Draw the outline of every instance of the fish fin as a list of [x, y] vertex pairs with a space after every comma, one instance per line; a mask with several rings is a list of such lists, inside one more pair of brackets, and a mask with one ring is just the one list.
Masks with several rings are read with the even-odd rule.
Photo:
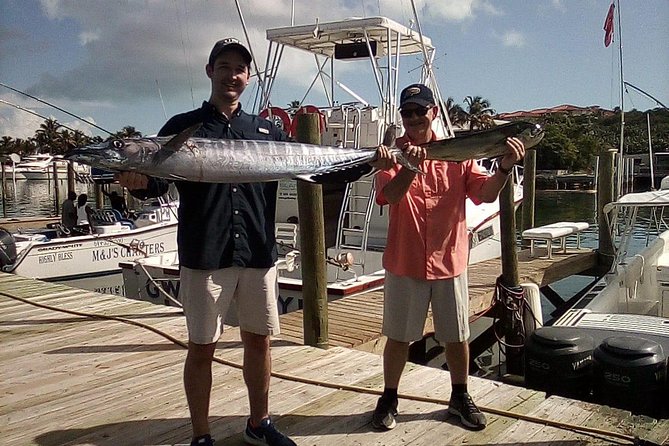
[[400, 150], [396, 155], [397, 162], [405, 168], [406, 168], [414, 173], [424, 175], [425, 173], [419, 168], [411, 164], [404, 156]]
[[323, 184], [341, 184], [353, 182], [358, 180], [362, 177], [371, 173], [373, 170], [369, 164], [365, 163], [365, 164], [353, 166], [325, 173], [313, 175], [302, 175], [295, 177], [312, 183]]
[[387, 128], [384, 134], [382, 144], [387, 147], [391, 147], [394, 146], [397, 135], [399, 128], [396, 124], [390, 124]]
[[190, 127], [189, 127], [175, 135], [166, 143], [162, 145], [163, 148], [172, 151], [176, 151], [201, 127], [202, 123], [198, 123]]
[[316, 184], [316, 181], [314, 181], [313, 176], [314, 175], [308, 175], [302, 174], [304, 175], [298, 175], [294, 176], [294, 179], [304, 181], [309, 183]]

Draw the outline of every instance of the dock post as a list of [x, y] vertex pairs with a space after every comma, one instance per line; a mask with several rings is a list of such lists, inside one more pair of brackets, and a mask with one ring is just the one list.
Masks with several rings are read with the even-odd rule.
[[[536, 150], [531, 149], [525, 152], [523, 172], [523, 191], [522, 214], [522, 218], [521, 227], [523, 231], [534, 227], [535, 217], [535, 201], [536, 179]], [[522, 243], [523, 248], [529, 248], [530, 244], [530, 240], [524, 240]]]
[[1, 176], [0, 180], [1, 182], [0, 188], [1, 188], [2, 201], [3, 213], [3, 218], [7, 218], [6, 194], [6, 181], [5, 183], [6, 178], [6, 174], [4, 160], [0, 160]]
[[612, 266], [615, 254], [611, 232], [603, 211], [604, 206], [614, 200], [614, 167], [617, 150], [610, 149], [603, 152], [599, 158], [599, 165], [597, 183], [597, 202], [598, 232], [598, 240], [597, 261], [600, 268], [607, 271]]
[[73, 165], [73, 161], [68, 161], [67, 164], [67, 191], [75, 191], [75, 173]]
[[60, 215], [59, 196], [59, 189], [58, 172], [58, 168], [57, 163], [55, 160], [52, 164], [53, 175], [54, 187], [54, 211], [55, 209], [54, 215], [58, 216]]
[[[506, 288], [519, 288], [518, 260], [516, 245], [516, 227], [514, 201], [514, 185], [513, 176], [510, 176], [502, 190], [499, 198], [500, 212], [501, 249], [502, 271], [502, 283]], [[523, 340], [521, 329], [518, 325], [523, 319], [523, 306], [521, 305], [519, 311], [521, 310], [520, 319], [514, 318], [512, 313], [504, 306], [496, 310], [503, 312], [501, 317], [504, 322], [506, 343], [510, 345], [521, 345]], [[506, 347], [506, 356], [507, 374], [523, 375], [523, 349], [519, 347]]]
[[104, 196], [102, 192], [103, 185], [101, 184], [95, 183], [94, 187], [95, 201], [96, 205], [96, 209], [103, 209], [104, 207]]
[[[322, 189], [321, 184], [311, 184], [301, 180], [297, 180], [298, 207], [300, 230], [300, 241], [302, 280], [303, 316], [304, 344], [321, 348], [328, 348], [328, 317], [326, 255], [324, 235], [324, 221]], [[318, 114], [312, 113], [296, 115], [296, 138], [299, 142], [314, 144], [320, 144], [321, 140], [320, 131], [320, 118]]]

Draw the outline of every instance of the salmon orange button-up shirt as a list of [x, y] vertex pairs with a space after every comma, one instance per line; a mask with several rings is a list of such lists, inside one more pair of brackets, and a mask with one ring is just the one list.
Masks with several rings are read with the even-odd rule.
[[[398, 203], [390, 205], [389, 223], [386, 248], [383, 257], [383, 267], [395, 275], [404, 276], [425, 280], [436, 280], [456, 277], [464, 272], [468, 262], [469, 252], [469, 237], [467, 231], [465, 205], [467, 196], [478, 205], [482, 201], [477, 197], [481, 187], [488, 177], [472, 159], [461, 163], [426, 160], [419, 165], [426, 175], [417, 174], [404, 197]], [[380, 205], [389, 204], [382, 189], [397, 175], [401, 167], [397, 165], [390, 170], [377, 172], [375, 179], [377, 193], [376, 202]], [[398, 139], [396, 146], [401, 147], [408, 140], [404, 137]]]

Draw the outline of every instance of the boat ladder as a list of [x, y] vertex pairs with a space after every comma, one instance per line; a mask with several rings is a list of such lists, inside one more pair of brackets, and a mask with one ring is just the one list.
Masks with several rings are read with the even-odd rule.
[[[376, 194], [373, 179], [363, 179], [347, 184], [338, 221], [338, 228], [336, 242], [336, 252], [340, 255], [344, 252], [350, 252], [354, 259], [352, 266], [360, 269], [360, 274], [365, 274], [365, 258], [367, 249], [369, 226], [372, 214]], [[344, 277], [345, 270], [338, 268], [336, 274], [337, 281]]]

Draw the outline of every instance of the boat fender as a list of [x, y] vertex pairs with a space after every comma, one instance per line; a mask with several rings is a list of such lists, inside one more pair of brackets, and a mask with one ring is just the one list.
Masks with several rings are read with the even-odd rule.
[[8, 231], [0, 227], [0, 270], [6, 266], [11, 265], [15, 262], [17, 257], [16, 244], [15, 240], [12, 234]]

